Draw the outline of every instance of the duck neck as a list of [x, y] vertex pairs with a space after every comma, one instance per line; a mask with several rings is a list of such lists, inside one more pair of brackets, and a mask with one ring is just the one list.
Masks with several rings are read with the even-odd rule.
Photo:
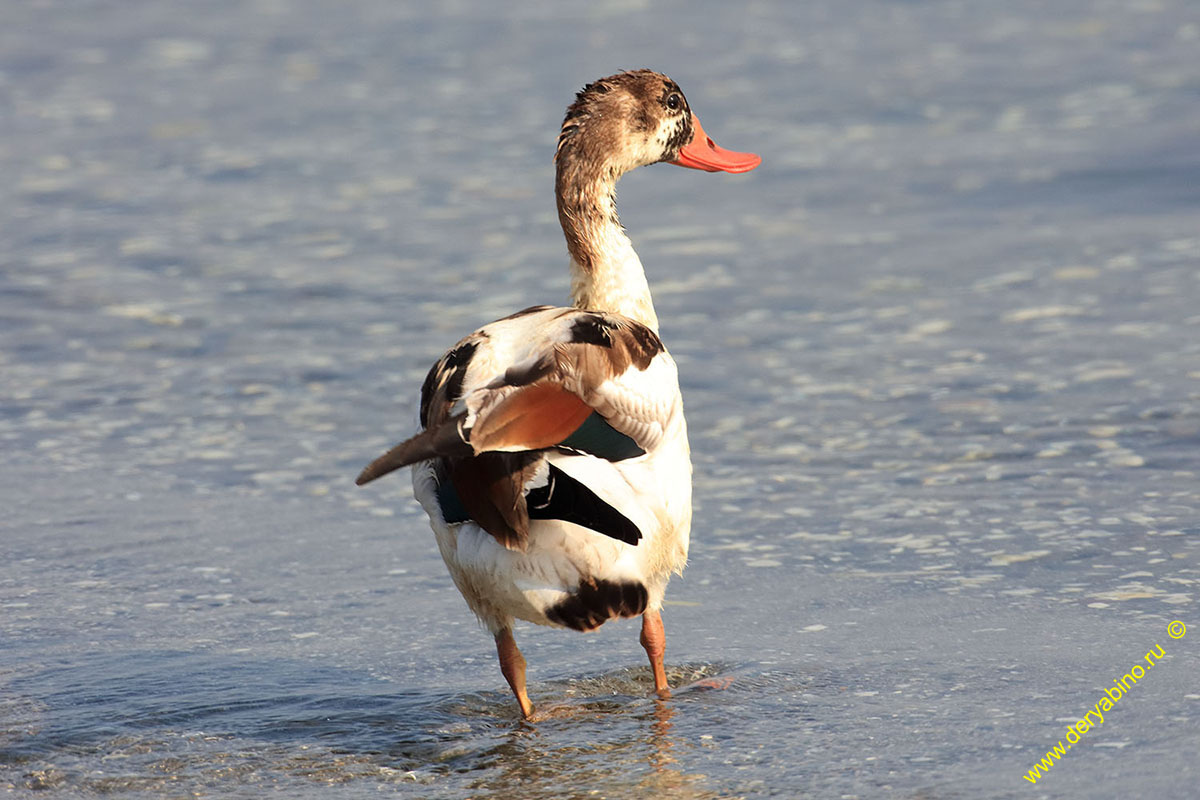
[[592, 175], [583, 174], [582, 170], [565, 165], [560, 159], [557, 177], [558, 212], [571, 258], [571, 302], [577, 308], [616, 312], [641, 322], [657, 332], [658, 323], [644, 270], [631, 242], [620, 223], [616, 213], [615, 186], [620, 174], [611, 169]]

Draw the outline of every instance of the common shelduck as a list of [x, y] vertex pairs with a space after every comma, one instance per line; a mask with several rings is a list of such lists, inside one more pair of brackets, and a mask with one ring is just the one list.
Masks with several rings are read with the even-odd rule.
[[604, 78], [584, 86], [566, 112], [555, 153], [557, 209], [570, 257], [571, 307], [533, 306], [484, 326], [462, 339], [433, 365], [420, 391], [420, 432], [370, 463], [356, 480], [361, 485], [408, 464], [413, 466], [414, 493], [429, 517], [443, 559], [466, 602], [495, 638], [501, 669], [526, 719], [534, 712], [525, 684], [525, 661], [513, 638], [513, 619], [583, 631], [594, 630], [610, 619], [642, 616], [641, 643], [649, 656], [656, 694], [669, 697], [660, 611], [670, 574], [681, 572], [687, 560], [691, 517], [691, 462], [676, 365], [662, 343], [644, 269], [616, 215], [615, 188], [620, 176], [633, 168], [663, 162], [707, 171], [746, 172], [760, 164], [759, 156], [720, 149], [705, 133], [678, 85], [663, 74], [641, 69]]

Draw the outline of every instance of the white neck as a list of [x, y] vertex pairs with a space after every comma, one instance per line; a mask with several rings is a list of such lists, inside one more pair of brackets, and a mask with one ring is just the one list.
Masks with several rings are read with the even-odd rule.
[[644, 270], [630, 240], [618, 224], [607, 220], [602, 224], [588, 231], [588, 249], [592, 253], [591, 264], [586, 268], [573, 256], [570, 263], [571, 277], [571, 302], [577, 308], [617, 312], [641, 322], [657, 332], [658, 322]]
[[615, 170], [595, 170], [600, 174], [587, 175], [577, 166], [573, 169], [560, 161], [557, 179], [559, 216], [571, 258], [571, 301], [575, 307], [622, 314], [645, 324], [657, 332], [658, 324], [643, 266], [616, 216], [615, 185], [621, 174]]

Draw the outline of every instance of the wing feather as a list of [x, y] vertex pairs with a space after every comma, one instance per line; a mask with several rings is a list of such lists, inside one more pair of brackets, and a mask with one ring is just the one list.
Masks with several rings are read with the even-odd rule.
[[529, 514], [526, 497], [536, 476], [544, 473], [545, 453], [554, 448], [577, 449], [583, 441], [605, 442], [596, 455], [617, 460], [643, 455], [657, 447], [681, 406], [676, 368], [656, 333], [647, 326], [618, 314], [548, 307], [533, 307], [487, 325], [461, 341], [434, 365], [421, 388], [421, 422], [424, 430], [376, 459], [359, 475], [358, 484], [366, 483], [400, 467], [425, 460], [435, 460], [438, 481], [451, 483], [469, 517], [506, 547], [523, 549], [528, 537]]
[[571, 435], [594, 411], [576, 395], [568, 391], [557, 381], [543, 380], [507, 393], [494, 392], [488, 399], [497, 398], [495, 403], [474, 410], [475, 420], [469, 431], [470, 443], [475, 452], [539, 450], [557, 445]]

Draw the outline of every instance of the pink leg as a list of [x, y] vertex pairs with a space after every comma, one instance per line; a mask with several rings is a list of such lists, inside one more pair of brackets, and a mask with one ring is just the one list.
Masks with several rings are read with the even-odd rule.
[[533, 706], [527, 694], [525, 678], [526, 662], [517, 646], [513, 637], [511, 628], [505, 628], [495, 636], [496, 646], [502, 672], [510, 686], [519, 705], [524, 718], [528, 719], [533, 714]]
[[670, 698], [670, 690], [668, 685], [663, 662], [665, 647], [665, 632], [659, 611], [646, 611], [643, 615], [643, 623], [640, 640], [649, 658], [653, 674], [656, 694], [661, 698]]

